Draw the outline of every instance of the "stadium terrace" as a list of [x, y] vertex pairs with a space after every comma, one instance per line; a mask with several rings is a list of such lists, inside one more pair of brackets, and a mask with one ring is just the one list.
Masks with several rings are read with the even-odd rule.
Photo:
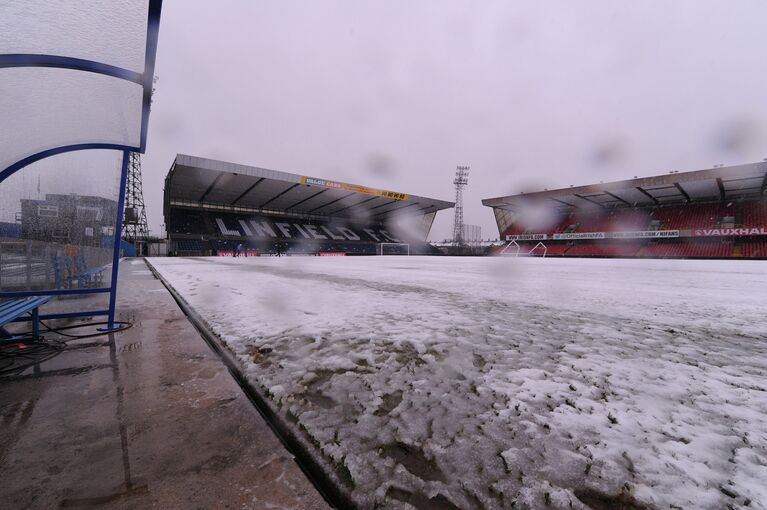
[[398, 192], [184, 155], [177, 155], [165, 181], [164, 210], [171, 252], [181, 255], [201, 255], [230, 254], [236, 245], [243, 245], [245, 253], [259, 254], [285, 252], [291, 254], [339, 253], [352, 255], [409, 250], [413, 253], [429, 254], [434, 250], [426, 241], [437, 211], [454, 206], [450, 202]]
[[680, 173], [674, 172], [660, 176], [521, 194], [483, 200], [483, 204], [493, 209], [500, 236], [510, 243], [503, 249], [515, 253], [552, 256], [735, 258], [767, 258], [767, 162], [749, 164]]

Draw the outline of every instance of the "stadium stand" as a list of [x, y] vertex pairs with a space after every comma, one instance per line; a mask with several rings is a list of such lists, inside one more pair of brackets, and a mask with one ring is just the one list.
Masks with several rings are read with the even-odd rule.
[[733, 253], [733, 246], [732, 242], [713, 241], [697, 242], [671, 242], [665, 241], [663, 242], [651, 243], [645, 246], [638, 255], [644, 257], [673, 257], [720, 258], [731, 257]]
[[698, 228], [711, 228], [720, 226], [724, 217], [735, 215], [736, 205], [732, 202], [727, 204], [716, 203], [700, 204], [692, 204], [680, 206], [676, 206], [658, 207], [651, 210], [650, 215], [652, 219], [659, 221], [658, 230], [665, 230]]
[[[493, 209], [501, 239], [519, 243], [542, 242], [547, 246], [546, 256], [591, 257], [758, 258], [767, 258], [764, 246], [767, 241], [767, 162], [664, 175], [610, 183], [544, 191], [483, 200], [483, 204]], [[528, 252], [526, 243], [520, 252]]]
[[619, 243], [591, 242], [582, 242], [574, 245], [566, 252], [566, 256], [599, 256], [622, 257], [633, 257], [640, 249], [642, 244], [634, 243], [627, 243], [623, 242]]
[[[239, 243], [251, 253], [276, 253], [279, 247], [284, 254], [302, 254], [343, 252], [352, 255], [376, 255], [379, 242], [406, 243], [411, 245], [411, 254], [434, 254], [435, 250], [421, 239], [400, 233], [398, 238], [379, 225], [361, 224], [350, 222], [306, 220], [273, 216], [251, 216], [178, 209], [174, 213], [174, 222], [171, 226], [171, 233], [175, 240], [175, 249], [179, 255], [189, 255], [231, 253]], [[388, 246], [387, 253], [407, 252], [406, 247]], [[226, 238], [233, 236], [237, 239]]]
[[557, 256], [566, 254], [572, 246], [571, 244], [567, 243], [558, 243], [556, 244], [551, 244], [547, 245], [547, 256]]
[[580, 221], [578, 227], [578, 231], [619, 231], [644, 230], [650, 221], [650, 215], [647, 210], [639, 209], [619, 209], [603, 213], [599, 212], [591, 214]]
[[741, 210], [744, 218], [743, 225], [765, 224], [767, 213], [761, 207], [762, 203], [745, 203], [741, 209], [736, 203], [720, 204], [712, 203], [679, 206], [663, 206], [580, 213], [572, 213], [563, 215], [555, 228], [526, 228], [520, 224], [512, 224], [504, 231], [503, 235], [538, 233], [603, 232], [612, 232], [652, 230], [671, 230], [697, 228], [714, 228], [722, 226], [724, 218], [733, 217], [732, 221]]
[[746, 241], [741, 243], [740, 247], [742, 256], [748, 258], [767, 258], [767, 240], [759, 240], [755, 241]]
[[287, 173], [178, 154], [166, 178], [164, 210], [171, 251], [177, 255], [230, 255], [239, 245], [248, 255], [269, 254], [303, 255], [319, 254], [374, 255], [380, 253], [385, 242], [385, 254], [439, 254], [426, 240], [437, 211], [454, 206], [450, 202]]
[[742, 210], [740, 226], [763, 225], [767, 225], [767, 201], [751, 201], [743, 204], [741, 211]]

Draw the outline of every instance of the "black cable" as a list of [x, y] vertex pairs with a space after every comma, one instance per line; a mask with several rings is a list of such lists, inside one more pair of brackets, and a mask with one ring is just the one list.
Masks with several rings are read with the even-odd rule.
[[[38, 321], [50, 332], [55, 333], [68, 338], [80, 339], [81, 338], [91, 338], [108, 334], [114, 331], [105, 331], [82, 335], [63, 333], [62, 330], [78, 329], [86, 327], [104, 325], [110, 324], [107, 321], [91, 322], [80, 324], [75, 324], [54, 328], [45, 323], [43, 320]], [[115, 331], [122, 331], [131, 328], [133, 324], [129, 322], [116, 321], [112, 324], [124, 325], [120, 329]]]
[[[0, 377], [4, 377], [18, 375], [28, 368], [48, 360], [60, 354], [66, 347], [65, 341], [57, 340], [47, 340], [41, 336], [34, 336], [31, 331], [20, 335], [13, 343], [4, 346], [0, 345]], [[40, 320], [39, 322], [50, 332], [71, 339], [82, 339], [106, 335], [114, 331], [105, 331], [80, 335], [76, 334], [64, 333], [63, 330], [68, 330], [109, 324], [109, 321], [102, 321], [68, 325], [55, 328]], [[122, 325], [119, 331], [129, 329], [133, 324], [129, 322], [116, 321], [112, 324]]]
[[66, 345], [62, 342], [45, 340], [41, 337], [31, 337], [28, 339], [19, 339], [16, 343], [0, 347], [0, 377], [17, 375], [30, 367], [48, 360], [59, 354], [65, 349]]

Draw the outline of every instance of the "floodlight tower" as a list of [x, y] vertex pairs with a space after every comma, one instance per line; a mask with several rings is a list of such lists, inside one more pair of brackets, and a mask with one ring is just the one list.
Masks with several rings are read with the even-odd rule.
[[457, 166], [454, 182], [456, 192], [455, 205], [455, 212], [453, 232], [453, 242], [458, 245], [463, 244], [463, 202], [462, 195], [463, 189], [468, 183], [469, 166]]
[[133, 151], [130, 155], [125, 198], [125, 207], [123, 221], [123, 229], [122, 238], [138, 247], [145, 242], [148, 235], [148, 228], [143, 195], [141, 172], [141, 167], [140, 154]]

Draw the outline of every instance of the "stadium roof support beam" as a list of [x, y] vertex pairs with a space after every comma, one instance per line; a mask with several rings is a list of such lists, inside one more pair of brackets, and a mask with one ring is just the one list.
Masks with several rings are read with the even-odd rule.
[[583, 195], [577, 194], [577, 193], [573, 195], [583, 200], [587, 201], [600, 207], [604, 209], [606, 209], [606, 207], [601, 203], [591, 199]]
[[347, 198], [354, 195], [356, 193], [354, 192], [350, 192], [350, 193], [343, 196], [339, 198], [323, 204], [307, 212], [311, 213], [324, 208]]
[[550, 197], [549, 198], [549, 199], [559, 203], [565, 205], [569, 207], [575, 208], [576, 207], [575, 205], [556, 198]]
[[392, 204], [397, 202], [397, 200], [392, 200], [390, 201], [371, 208], [370, 211], [384, 207]]
[[[427, 210], [433, 206], [428, 206], [424, 207], [418, 208], [414, 211], [410, 211], [414, 216], [432, 214]], [[418, 204], [411, 204], [405, 207], [401, 207], [397, 209], [391, 210], [386, 213], [380, 213], [383, 214], [387, 214], [390, 212], [395, 212], [406, 209], [407, 207]], [[393, 218], [399, 217], [396, 214], [391, 216]], [[378, 216], [377, 214], [372, 217]], [[436, 212], [435, 210], [431, 212]]]
[[256, 187], [260, 184], [266, 179], [264, 178], [259, 178], [255, 183], [250, 186], [236, 198], [229, 205], [233, 206], [242, 199]]
[[717, 177], [716, 180], [719, 191], [720, 200], [725, 202], [726, 198], [726, 190], [724, 186], [723, 180], [719, 177]]
[[420, 204], [417, 202], [409, 204], [408, 204], [402, 207], [399, 207], [373, 215], [373, 217], [376, 217], [387, 214], [397, 211], [400, 211], [405, 209]]
[[619, 201], [626, 205], [634, 207], [632, 206], [634, 205], [624, 199], [610, 192], [605, 190], [604, 193], [618, 201]]
[[682, 187], [679, 182], [674, 182], [673, 184], [682, 195], [687, 203], [690, 203], [691, 201], [689, 194]]
[[202, 203], [204, 202], [206, 197], [210, 194], [215, 187], [219, 180], [223, 177], [224, 173], [219, 173], [214, 179], [203, 194], [198, 200], [198, 202]]
[[288, 210], [290, 210], [324, 193], [328, 191], [328, 189], [323, 189], [313, 194], [308, 197], [303, 199], [288, 207], [285, 208]]
[[660, 205], [660, 203], [655, 197], [645, 190], [640, 186], [637, 186], [636, 189], [646, 196], [651, 200], [652, 200], [655, 205]]
[[294, 184], [271, 198], [264, 203], [259, 206], [260, 209], [264, 208], [267, 205], [282, 196], [299, 186], [301, 185], [297, 183], [298, 184]]
[[374, 197], [367, 198], [358, 203], [347, 206], [346, 206], [331, 213], [328, 214], [333, 215], [334, 215], [340, 212], [347, 210], [351, 208], [356, 207], [371, 201], [379, 198], [378, 196], [374, 196]]

